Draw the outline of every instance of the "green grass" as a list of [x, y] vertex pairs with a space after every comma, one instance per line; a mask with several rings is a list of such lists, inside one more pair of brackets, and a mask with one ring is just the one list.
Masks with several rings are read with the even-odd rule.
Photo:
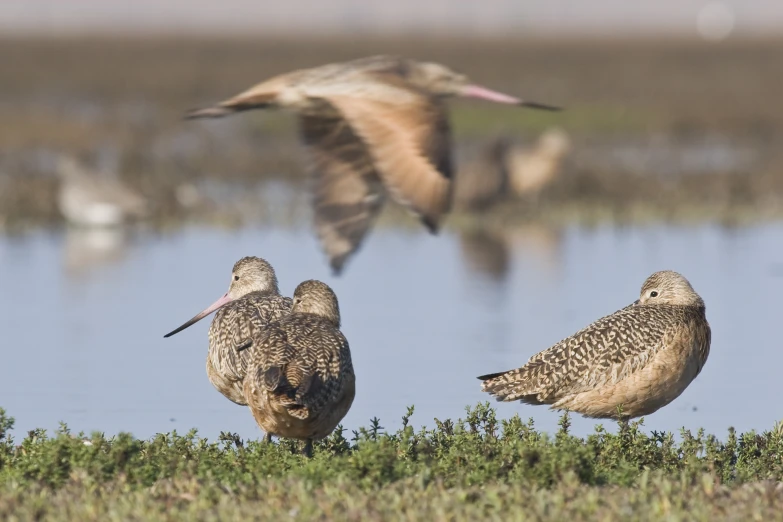
[[195, 430], [183, 435], [173, 432], [142, 441], [126, 433], [107, 438], [96, 432], [84, 443], [81, 434], [74, 437], [64, 425], [52, 436], [36, 429], [17, 442], [9, 435], [14, 422], [0, 410], [0, 520], [162, 520], [315, 519], [522, 520], [693, 519], [775, 520], [783, 517], [783, 424], [762, 433], [737, 434], [731, 429], [724, 440], [699, 432], [683, 431], [677, 440], [671, 433], [645, 432], [640, 421], [621, 427], [615, 435], [600, 427], [584, 439], [569, 434], [569, 416], [563, 415], [558, 432], [549, 436], [518, 417], [499, 421], [487, 403], [468, 410], [464, 420], [435, 420], [435, 428], [415, 431], [409, 424], [412, 407], [403, 418], [403, 428], [387, 434], [375, 418], [370, 426], [349, 434], [340, 429], [316, 446], [314, 459], [301, 457], [294, 442], [285, 440], [269, 445], [225, 433], [213, 442], [198, 437]]

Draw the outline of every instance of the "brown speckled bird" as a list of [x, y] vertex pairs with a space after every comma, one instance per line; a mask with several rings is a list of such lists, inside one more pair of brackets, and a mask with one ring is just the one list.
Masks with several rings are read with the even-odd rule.
[[509, 148], [505, 158], [505, 166], [507, 170], [509, 187], [517, 197], [528, 198], [537, 200], [543, 188], [552, 182], [559, 174], [563, 163], [572, 148], [571, 140], [566, 132], [560, 129], [554, 128], [543, 133], [534, 147], [528, 147], [514, 146]]
[[229, 291], [206, 309], [181, 326], [164, 336], [169, 337], [185, 329], [217, 310], [209, 330], [209, 349], [206, 364], [207, 375], [212, 385], [227, 398], [237, 404], [244, 405], [243, 383], [251, 356], [255, 348], [254, 341], [268, 324], [281, 318], [291, 310], [292, 300], [279, 294], [277, 279], [273, 268], [266, 260], [256, 257], [244, 257], [234, 264]]
[[306, 440], [304, 454], [312, 455], [312, 441], [326, 437], [349, 411], [355, 395], [355, 378], [348, 341], [340, 331], [340, 315], [337, 297], [329, 286], [319, 281], [311, 280], [302, 283], [295, 289], [291, 313], [269, 327], [258, 338], [244, 385], [245, 398], [258, 424], [266, 433], [266, 439], [271, 440], [272, 435]]
[[271, 78], [213, 107], [191, 111], [187, 118], [208, 118], [221, 117], [249, 109], [286, 108], [298, 113], [301, 138], [309, 151], [312, 160], [315, 228], [335, 274], [339, 273], [348, 257], [357, 250], [383, 205], [386, 194], [418, 216], [431, 232], [437, 232], [442, 217], [450, 208], [452, 185], [451, 134], [444, 99], [455, 96], [474, 97], [494, 102], [550, 110], [557, 108], [523, 100], [469, 83], [468, 78], [440, 64], [416, 61], [399, 57], [381, 55], [290, 72]]
[[457, 172], [453, 198], [454, 210], [459, 212], [476, 213], [489, 209], [506, 195], [508, 187], [508, 172], [506, 166], [506, 159], [511, 142], [507, 137], [501, 136], [491, 140], [482, 146], [480, 150], [470, 160], [462, 162]]
[[661, 271], [651, 275], [643, 284], [640, 299], [631, 305], [601, 319], [550, 348], [534, 355], [523, 368], [479, 377], [483, 382], [482, 389], [502, 401], [519, 401], [532, 405], [548, 404], [553, 408], [577, 412], [587, 417], [625, 420], [653, 413], [678, 397], [701, 371], [709, 354], [711, 333], [706, 317], [704, 302], [684, 277], [674, 271]]

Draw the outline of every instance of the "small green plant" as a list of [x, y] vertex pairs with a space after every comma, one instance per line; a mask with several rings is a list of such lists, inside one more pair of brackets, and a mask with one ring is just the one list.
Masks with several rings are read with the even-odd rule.
[[[768, 432], [737, 434], [731, 429], [724, 442], [702, 431], [682, 431], [678, 439], [669, 433], [642, 431], [642, 420], [622, 424], [614, 434], [599, 426], [585, 438], [571, 434], [571, 416], [565, 412], [554, 435], [537, 431], [532, 420], [524, 422], [517, 416], [499, 422], [488, 402], [467, 409], [464, 419], [435, 420], [433, 428], [414, 429], [411, 423], [414, 407], [408, 407], [399, 430], [389, 433], [375, 417], [348, 440], [342, 426], [316, 445], [312, 460], [300, 455], [296, 441], [282, 440], [272, 443], [241, 439], [238, 434], [224, 432], [213, 442], [199, 437], [195, 429], [182, 436], [175, 431], [141, 441], [124, 432], [115, 436], [73, 434], [64, 423], [51, 436], [43, 430], [31, 430], [18, 446], [12, 443], [13, 420], [0, 409], [0, 520], [21, 509], [34, 518], [62, 520], [81, 503], [94, 506], [94, 515], [112, 509], [126, 518], [146, 519], [159, 509], [173, 509], [181, 520], [215, 509], [221, 519], [244, 513], [238, 505], [264, 505], [264, 512], [288, 517], [295, 506], [297, 517], [356, 518], [443, 518], [439, 512], [514, 518], [518, 502], [550, 503], [545, 520], [575, 510], [587, 519], [597, 512], [647, 509], [653, 519], [663, 513], [687, 513], [691, 510], [733, 509], [739, 519], [749, 517], [750, 499], [757, 501], [769, 483], [774, 490], [783, 478], [783, 435], [778, 424]], [[767, 505], [783, 508], [783, 486]], [[123, 502], [127, 495], [141, 506], [136, 512]], [[740, 507], [725, 508], [724, 498], [734, 498]], [[431, 511], [429, 505], [440, 506], [441, 511]], [[725, 495], [714, 495], [722, 487]]]

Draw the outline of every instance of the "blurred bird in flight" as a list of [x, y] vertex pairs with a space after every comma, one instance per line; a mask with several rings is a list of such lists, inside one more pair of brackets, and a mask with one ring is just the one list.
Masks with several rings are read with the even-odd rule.
[[309, 152], [312, 162], [314, 226], [335, 274], [341, 273], [347, 259], [358, 249], [388, 196], [417, 215], [430, 232], [437, 233], [444, 215], [450, 210], [454, 178], [451, 157], [451, 133], [444, 99], [457, 96], [477, 98], [494, 102], [546, 110], [559, 110], [552, 106], [524, 100], [471, 83], [467, 77], [437, 63], [423, 62], [392, 56], [381, 55], [294, 71], [276, 76], [212, 107], [191, 111], [187, 119], [222, 117], [246, 110], [284, 107], [298, 114], [300, 136]]

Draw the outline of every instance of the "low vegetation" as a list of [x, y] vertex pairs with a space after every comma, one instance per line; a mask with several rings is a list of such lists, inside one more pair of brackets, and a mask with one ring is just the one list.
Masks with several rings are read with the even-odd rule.
[[339, 429], [317, 445], [312, 460], [299, 455], [295, 442], [284, 440], [274, 444], [242, 440], [235, 434], [223, 433], [214, 443], [198, 437], [195, 429], [184, 436], [174, 432], [141, 441], [126, 433], [115, 436], [72, 434], [65, 424], [52, 436], [35, 429], [18, 441], [12, 437], [13, 420], [0, 409], [0, 517], [4, 520], [155, 520], [321, 519], [348, 520], [384, 519], [451, 520], [457, 519], [580, 520], [634, 519], [639, 520], [783, 520], [783, 423], [763, 433], [728, 433], [724, 441], [703, 432], [646, 433], [641, 421], [620, 426], [615, 435], [600, 427], [584, 439], [571, 435], [569, 415], [563, 415], [558, 432], [550, 435], [536, 431], [532, 421], [524, 422], [518, 417], [498, 422], [487, 403], [468, 410], [464, 420], [435, 420], [435, 428], [416, 431], [408, 424], [413, 408], [403, 417], [403, 428], [388, 434], [375, 418], [368, 427], [349, 433]]

